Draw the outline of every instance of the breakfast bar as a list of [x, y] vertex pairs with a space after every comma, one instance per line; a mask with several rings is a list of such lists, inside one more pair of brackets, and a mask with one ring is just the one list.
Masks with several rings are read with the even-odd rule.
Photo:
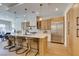
[[[18, 37], [31, 38], [33, 38], [34, 40], [34, 38], [38, 40], [39, 45], [38, 46], [39, 52], [38, 52], [40, 56], [44, 56], [47, 51], [47, 35], [46, 34], [36, 33], [34, 34], [26, 34], [28, 35], [20, 34], [10, 34], [13, 36], [18, 38]], [[28, 39], [30, 40], [32, 39]]]

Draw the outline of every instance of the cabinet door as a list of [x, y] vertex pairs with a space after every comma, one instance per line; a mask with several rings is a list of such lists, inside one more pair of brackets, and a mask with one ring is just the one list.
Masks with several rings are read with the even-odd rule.
[[51, 20], [43, 20], [41, 21], [37, 21], [37, 29], [46, 30], [50, 30], [51, 28]]
[[50, 30], [51, 28], [51, 21], [49, 20], [44, 20], [40, 21], [37, 21], [37, 29], [46, 30]]
[[50, 30], [51, 28], [51, 20], [49, 20], [51, 19], [47, 20], [47, 30]]
[[50, 30], [51, 28], [51, 21], [49, 20], [46, 20], [42, 21], [42, 29], [46, 30]]
[[47, 22], [48, 21], [44, 20], [42, 21], [41, 22], [41, 29], [43, 30], [47, 30]]
[[41, 21], [37, 21], [37, 29], [41, 29]]

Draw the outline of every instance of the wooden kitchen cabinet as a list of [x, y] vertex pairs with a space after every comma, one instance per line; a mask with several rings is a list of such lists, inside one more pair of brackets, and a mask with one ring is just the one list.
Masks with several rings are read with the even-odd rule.
[[41, 21], [37, 21], [37, 29], [41, 29]]
[[51, 30], [51, 19], [48, 19], [47, 22], [47, 29], [50, 30]]
[[[77, 33], [78, 35], [77, 31], [78, 27], [77, 22], [77, 17], [79, 17], [79, 4], [73, 4], [73, 5], [69, 10], [66, 15], [67, 17], [67, 23], [69, 26], [67, 28], [68, 31], [67, 36], [67, 47], [70, 52], [70, 55], [75, 56], [79, 56], [79, 37], [77, 37]], [[68, 23], [69, 21], [69, 25]]]
[[51, 21], [49, 20], [44, 20], [40, 21], [37, 21], [37, 29], [46, 30], [50, 30], [51, 28]]
[[61, 16], [57, 17], [51, 18], [51, 22], [53, 23], [58, 22], [64, 22], [64, 16]]
[[47, 22], [48, 21], [45, 20], [41, 21], [41, 28], [42, 30], [46, 30], [47, 28]]

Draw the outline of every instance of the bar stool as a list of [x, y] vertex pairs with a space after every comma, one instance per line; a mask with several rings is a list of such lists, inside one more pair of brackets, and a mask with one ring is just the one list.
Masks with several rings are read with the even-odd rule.
[[32, 47], [30, 46], [32, 46], [31, 43], [32, 40], [35, 40], [35, 38], [28, 38], [29, 49], [28, 50], [25, 55], [25, 56], [29, 55], [27, 54], [31, 52], [31, 50], [37, 50], [37, 52], [33, 55], [36, 56], [39, 52], [39, 43], [37, 38], [37, 43], [36, 41], [37, 45], [37, 49]]
[[22, 43], [21, 45], [22, 41], [22, 38], [19, 37], [15, 37], [15, 46], [10, 48], [9, 49], [10, 52], [17, 51], [17, 50], [22, 49]]
[[6, 37], [7, 41], [8, 39], [8, 45], [3, 48], [5, 49], [9, 49], [15, 47], [15, 40], [13, 36], [9, 35], [7, 36]]
[[29, 43], [31, 43], [30, 39], [32, 38], [27, 38], [28, 44], [28, 49], [25, 53], [25, 57], [31, 50], [31, 44]]
[[[20, 54], [25, 53], [28, 49], [28, 42], [27, 38], [25, 38], [22, 40], [22, 49], [16, 51], [16, 54]], [[27, 45], [23, 45], [25, 43]], [[19, 51], [24, 50], [21, 52]]]
[[4, 37], [5, 36], [1, 35], [0, 36], [1, 41], [4, 41]]
[[38, 53], [39, 55], [39, 39], [38, 38], [34, 38], [33, 40], [34, 44], [35, 42], [37, 46], [36, 47], [38, 48], [30, 47], [34, 50], [37, 50], [36, 55], [35, 53], [35, 57]]

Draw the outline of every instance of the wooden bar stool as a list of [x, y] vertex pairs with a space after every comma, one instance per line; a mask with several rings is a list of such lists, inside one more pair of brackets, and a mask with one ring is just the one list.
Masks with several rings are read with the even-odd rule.
[[15, 38], [12, 36], [10, 35], [5, 38], [9, 41], [7, 43], [9, 44], [3, 48], [8, 49], [15, 47], [16, 43], [15, 45]]
[[[32, 50], [37, 50], [37, 52], [33, 55], [36, 56], [39, 52], [39, 44], [38, 40], [39, 39], [33, 38], [28, 38], [29, 49], [28, 52], [26, 52], [25, 56], [29, 54]], [[37, 49], [31, 46], [33, 45], [31, 44], [32, 40], [35, 40], [36, 39], [37, 47]]]
[[[27, 38], [22, 39], [22, 43], [21, 41], [22, 44], [22, 49], [16, 51], [16, 54], [20, 54], [25, 53], [28, 49], [28, 42]], [[25, 43], [27, 45], [23, 45]], [[22, 52], [22, 50], [23, 50], [23, 51]]]
[[10, 53], [11, 52], [16, 51], [22, 49], [22, 43], [21, 45], [22, 41], [22, 38], [20, 37], [15, 37], [15, 47], [9, 48]]

